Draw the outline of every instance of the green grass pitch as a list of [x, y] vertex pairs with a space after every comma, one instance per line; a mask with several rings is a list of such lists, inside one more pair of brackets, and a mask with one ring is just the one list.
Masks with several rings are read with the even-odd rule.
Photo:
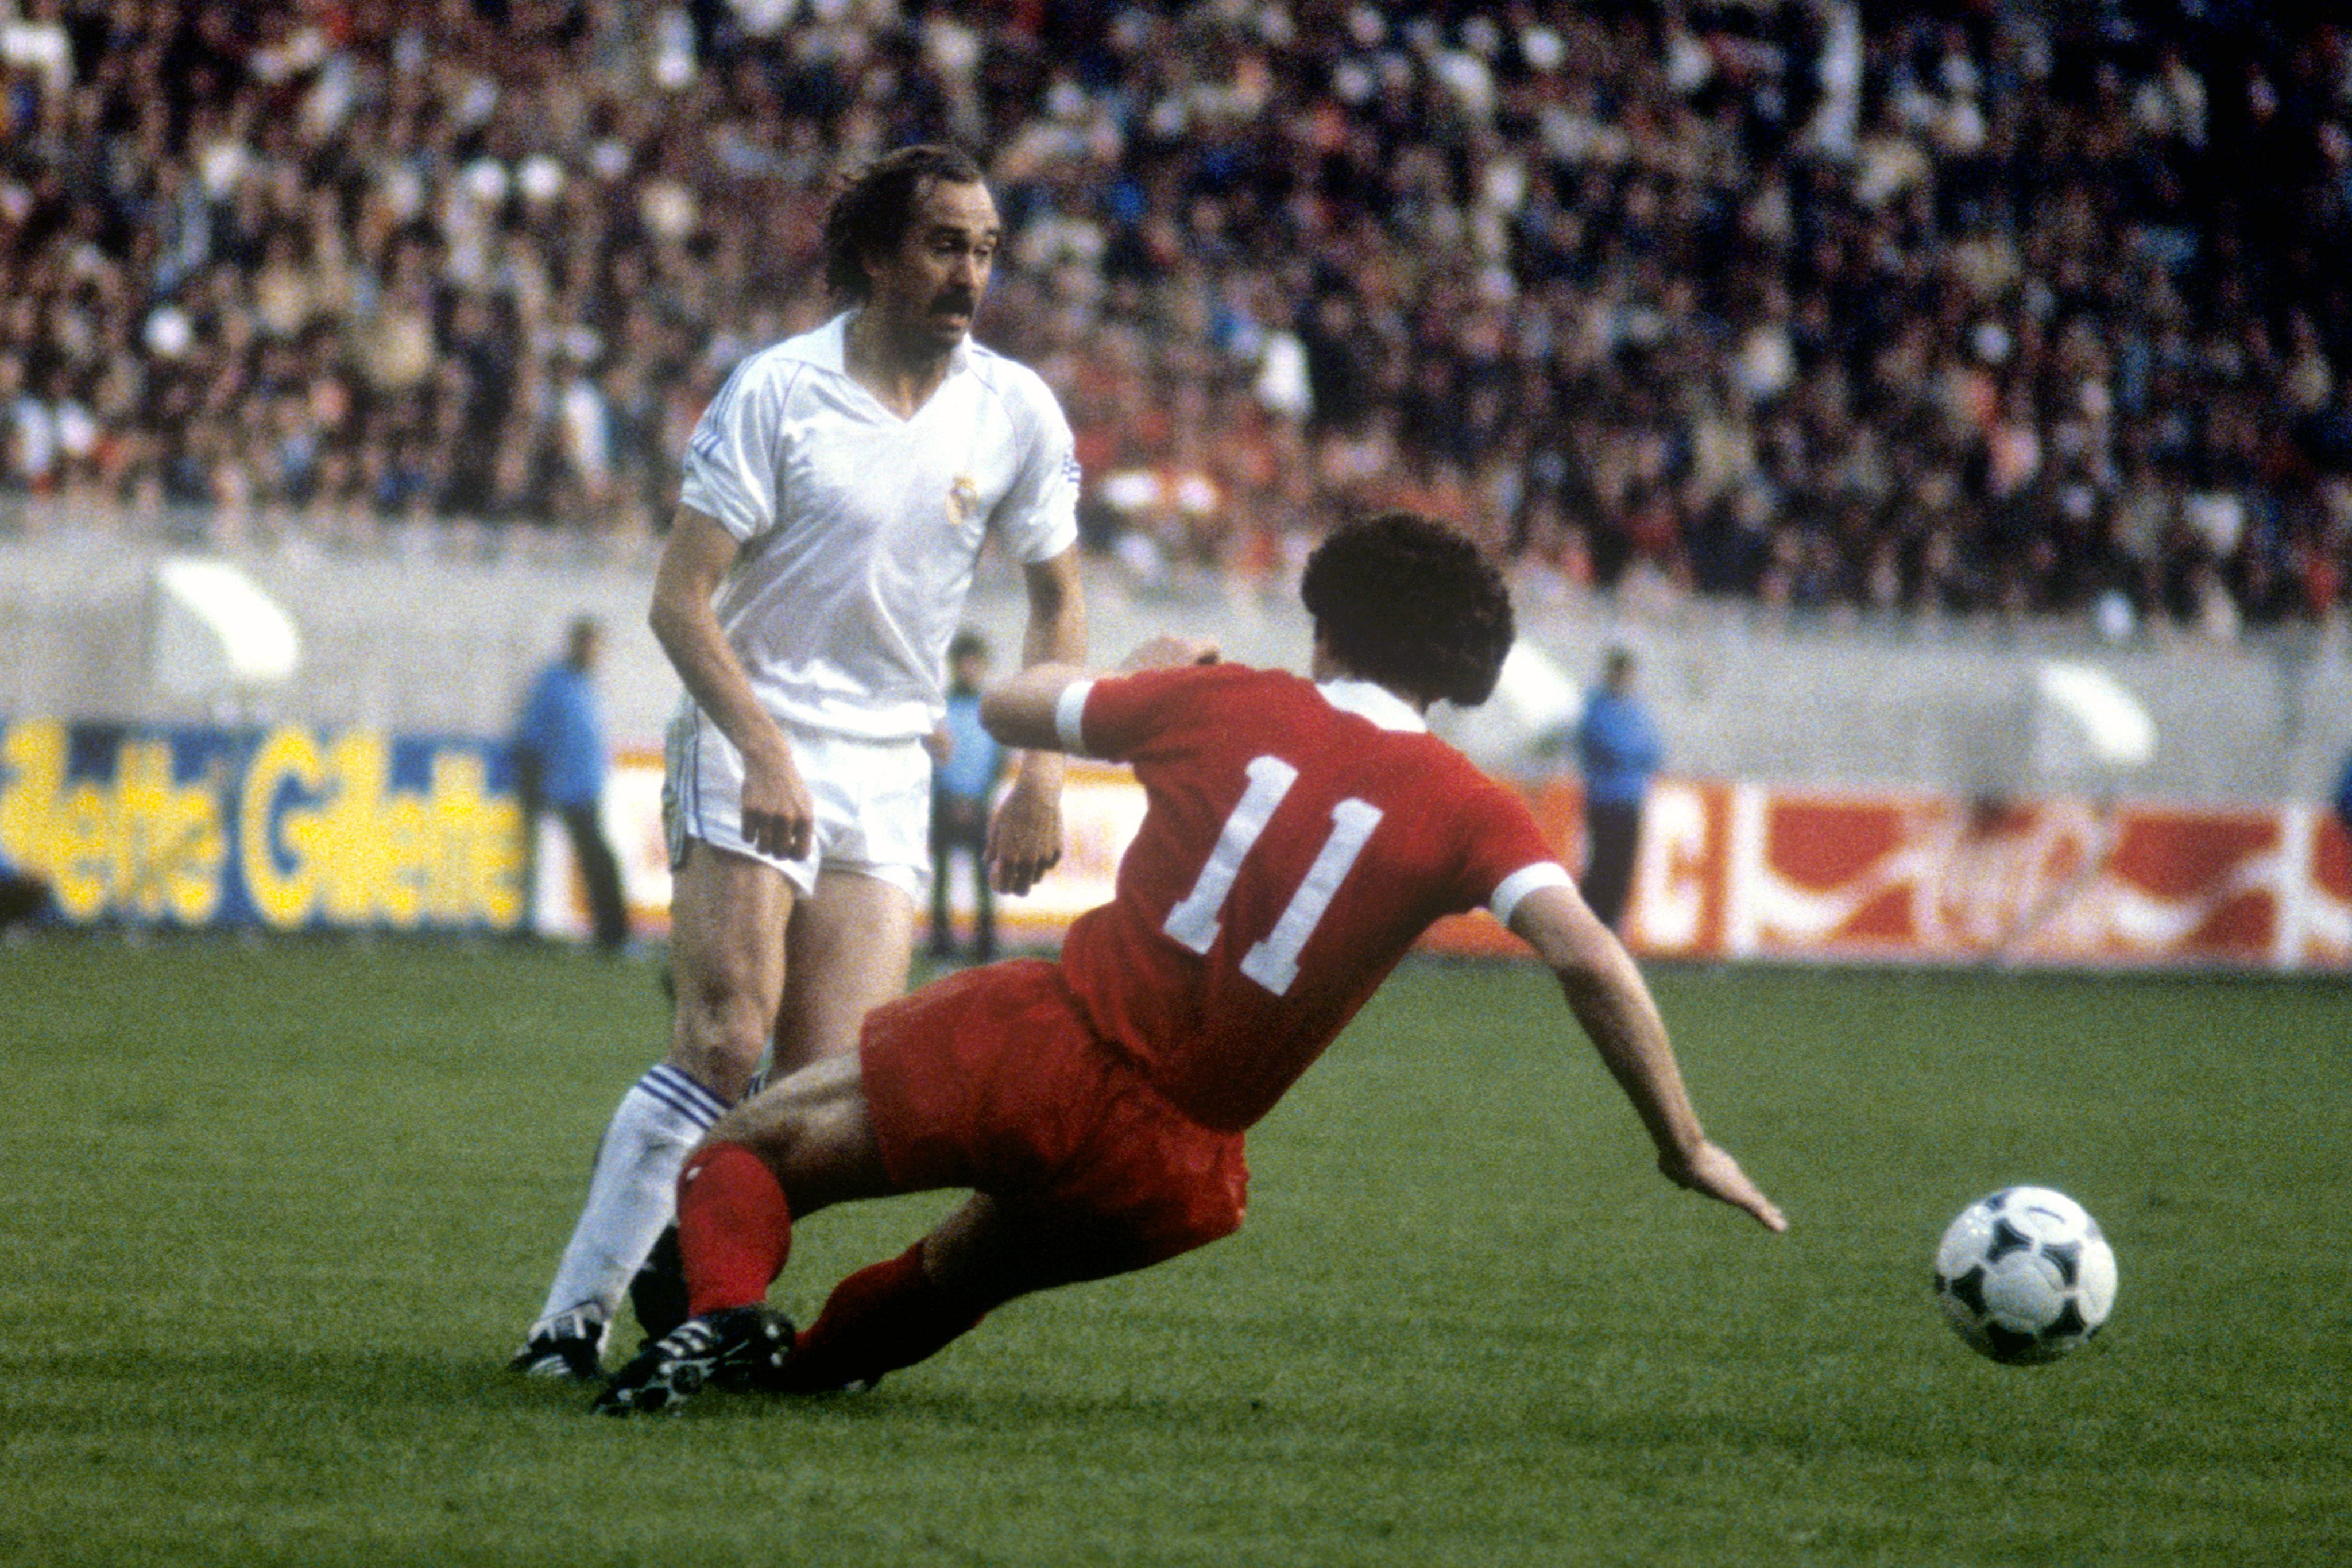
[[[1514, 967], [1410, 965], [1253, 1139], [1253, 1218], [1238, 1237], [1157, 1271], [1015, 1303], [940, 1357], [864, 1396], [797, 1403], [710, 1396], [677, 1420], [591, 1419], [583, 1394], [502, 1372], [575, 1211], [592, 1145], [617, 1093], [651, 1058], [665, 1022], [652, 967], [488, 946], [50, 937], [0, 950], [0, 1563], [1564, 1564], [2343, 1564], [2352, 1554], [2352, 990], [2319, 982], [1660, 968], [1654, 977], [1705, 1117], [1793, 1218], [1781, 1239], [1656, 1179], [1634, 1122], [1539, 971]], [[1950, 1215], [1989, 1188], [2025, 1179], [2070, 1190], [2104, 1221], [2121, 1260], [2119, 1307], [2105, 1335], [2054, 1367], [2008, 1370], [1974, 1358], [1943, 1325], [1927, 1291], [1931, 1247]], [[812, 1218], [777, 1300], [805, 1318], [842, 1271], [900, 1249], [943, 1205], [927, 1197]]]

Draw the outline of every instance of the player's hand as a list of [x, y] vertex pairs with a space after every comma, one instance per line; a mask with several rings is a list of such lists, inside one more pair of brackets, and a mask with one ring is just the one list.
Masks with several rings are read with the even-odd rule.
[[1058, 782], [1042, 783], [1024, 767], [989, 822], [985, 854], [992, 884], [997, 891], [1015, 895], [1026, 894], [1062, 857], [1063, 834]]
[[741, 793], [741, 830], [747, 843], [761, 853], [786, 860], [798, 860], [809, 855], [814, 842], [814, 800], [781, 737], [773, 751], [745, 755], [745, 779]]
[[1149, 640], [1131, 652], [1122, 663], [1121, 668], [1129, 671], [1217, 664], [1221, 656], [1217, 644], [1211, 640], [1164, 634]]
[[1660, 1154], [1659, 1169], [1671, 1182], [1748, 1212], [1761, 1224], [1776, 1233], [1787, 1230], [1787, 1221], [1781, 1211], [1747, 1176], [1733, 1157], [1713, 1143], [1704, 1141], [1685, 1158], [1676, 1150]]

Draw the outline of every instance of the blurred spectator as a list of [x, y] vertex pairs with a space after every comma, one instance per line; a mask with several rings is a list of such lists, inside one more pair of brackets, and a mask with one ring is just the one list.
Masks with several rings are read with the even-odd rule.
[[1644, 800], [1651, 779], [1664, 756], [1654, 721], [1633, 693], [1635, 658], [1621, 646], [1607, 653], [1601, 681], [1589, 692], [1575, 733], [1576, 750], [1583, 779], [1587, 854], [1579, 889], [1597, 917], [1613, 930], [1619, 930], [1631, 895]]
[[937, 959], [954, 959], [957, 948], [950, 913], [950, 877], [960, 858], [968, 866], [974, 901], [972, 961], [986, 964], [996, 956], [994, 908], [986, 853], [988, 823], [994, 792], [1007, 758], [1006, 749], [982, 727], [979, 707], [992, 657], [986, 640], [969, 629], [958, 632], [949, 649], [949, 685], [944, 719], [928, 742], [933, 758], [929, 835], [931, 863], [929, 954]]
[[1517, 559], [1542, 591], [1974, 614], [2072, 614], [2221, 635], [2338, 608], [2352, 538], [2352, 30], [2316, 9], [2226, 1], [1627, 0], [1494, 10], [1305, 4], [929, 6], [527, 0], [174, 5], [161, 0], [20, 0], [0, 28], [0, 489], [357, 528], [427, 515], [641, 538], [667, 511], [685, 431], [742, 349], [814, 323], [816, 218], [835, 171], [887, 145], [940, 135], [993, 148], [1007, 234], [993, 319], [1067, 401], [1088, 475], [1087, 539], [1151, 583], [1284, 573], [1335, 516], [1389, 500], [1441, 511]]
[[525, 839], [526, 887], [536, 887], [535, 851], [540, 816], [551, 809], [564, 826], [590, 905], [593, 936], [598, 948], [612, 954], [625, 948], [630, 929], [617, 861], [603, 826], [602, 793], [610, 761], [593, 679], [600, 649], [600, 631], [596, 621], [583, 617], [571, 623], [565, 656], [545, 666], [530, 689], [512, 737]]

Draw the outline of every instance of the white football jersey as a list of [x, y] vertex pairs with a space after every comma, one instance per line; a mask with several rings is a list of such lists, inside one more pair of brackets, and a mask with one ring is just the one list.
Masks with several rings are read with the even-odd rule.
[[782, 722], [876, 740], [927, 735], [943, 712], [945, 652], [961, 617], [978, 556], [990, 531], [1013, 561], [1047, 560], [1075, 544], [1078, 476], [1070, 428], [1053, 394], [1034, 371], [969, 340], [956, 350], [948, 377], [915, 417], [902, 421], [846, 371], [844, 316], [745, 358], [699, 420], [685, 457], [681, 503], [719, 521], [744, 547], [713, 601], [716, 613], [762, 704]]

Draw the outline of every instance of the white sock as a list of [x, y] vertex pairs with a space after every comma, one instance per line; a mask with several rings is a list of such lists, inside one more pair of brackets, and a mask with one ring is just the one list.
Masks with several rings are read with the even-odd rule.
[[674, 1215], [676, 1185], [687, 1155], [727, 1107], [712, 1092], [675, 1068], [661, 1063], [649, 1070], [624, 1096], [599, 1146], [586, 1202], [553, 1281], [539, 1322], [578, 1309], [585, 1312], [610, 1323], [633, 1277]]

